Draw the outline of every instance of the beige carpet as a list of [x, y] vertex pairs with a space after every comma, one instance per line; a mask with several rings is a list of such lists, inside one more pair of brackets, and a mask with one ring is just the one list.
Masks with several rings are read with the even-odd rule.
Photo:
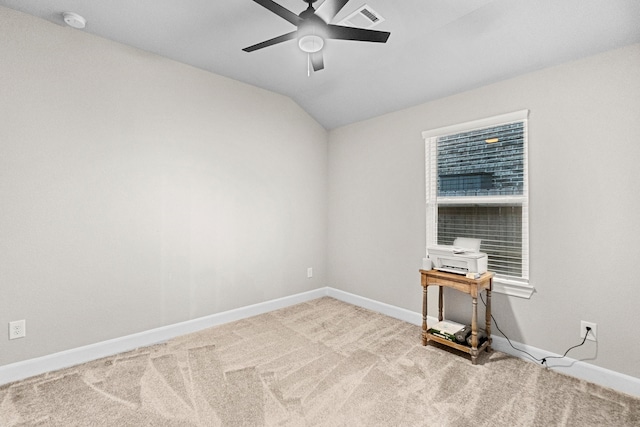
[[213, 328], [159, 345], [103, 359], [65, 370], [0, 387], [0, 426], [376, 426], [640, 426], [640, 400], [572, 378], [498, 352], [484, 353], [477, 366], [472, 366], [468, 358], [433, 346], [421, 347], [419, 327], [328, 298], [320, 299]]

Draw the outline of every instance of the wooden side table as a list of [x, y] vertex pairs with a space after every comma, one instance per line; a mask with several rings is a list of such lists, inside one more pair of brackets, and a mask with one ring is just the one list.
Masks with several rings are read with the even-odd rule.
[[[471, 355], [471, 360], [473, 365], [477, 364], [477, 356], [481, 350], [491, 351], [491, 297], [493, 273], [489, 272], [485, 273], [477, 279], [471, 279], [461, 275], [433, 270], [420, 270], [421, 276], [421, 284], [423, 288], [423, 312], [422, 335], [422, 343], [425, 347], [429, 341], [434, 341], [461, 351]], [[427, 290], [430, 285], [439, 285], [439, 312], [438, 317], [439, 321], [443, 321], [443, 287], [449, 287], [468, 294], [472, 297], [471, 340], [471, 346], [459, 344], [429, 333], [427, 323]], [[484, 289], [487, 299], [486, 304], [485, 327], [487, 338], [479, 347], [478, 342], [477, 297]]]

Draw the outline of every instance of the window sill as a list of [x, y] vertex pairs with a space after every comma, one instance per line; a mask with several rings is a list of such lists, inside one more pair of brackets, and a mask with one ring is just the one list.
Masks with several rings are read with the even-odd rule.
[[519, 281], [496, 277], [493, 280], [493, 292], [526, 299], [530, 299], [533, 293], [534, 293], [536, 289], [527, 282]]

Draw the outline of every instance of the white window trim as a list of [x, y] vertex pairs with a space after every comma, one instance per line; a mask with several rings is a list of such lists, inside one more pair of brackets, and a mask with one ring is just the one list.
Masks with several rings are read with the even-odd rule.
[[[435, 168], [431, 168], [432, 162], [436, 155], [436, 137], [487, 127], [497, 126], [517, 121], [525, 121], [525, 131], [528, 124], [529, 110], [521, 110], [505, 114], [468, 122], [429, 130], [422, 132], [422, 136], [425, 141], [426, 199], [426, 218], [427, 224], [426, 237], [427, 247], [436, 243], [434, 238], [437, 234], [437, 209], [438, 203], [456, 204], [481, 203], [494, 202], [521, 203], [523, 208], [523, 215], [527, 215], [527, 220], [523, 224], [522, 236], [523, 246], [529, 256], [528, 182], [528, 166], [524, 179], [524, 196], [468, 197], [449, 198], [443, 197], [437, 199], [437, 177]], [[495, 277], [493, 281], [493, 291], [499, 293], [522, 298], [530, 298], [536, 289], [529, 283], [529, 267], [528, 262], [524, 266], [522, 279]], [[528, 131], [526, 131], [524, 157], [524, 162], [528, 164]]]

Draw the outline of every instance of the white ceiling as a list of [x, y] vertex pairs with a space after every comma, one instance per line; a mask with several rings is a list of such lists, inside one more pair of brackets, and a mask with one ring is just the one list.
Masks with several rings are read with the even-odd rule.
[[[335, 23], [365, 3], [386, 19], [374, 29], [392, 32], [387, 44], [328, 40], [324, 49], [325, 69], [307, 76], [307, 57], [293, 40], [250, 53], [242, 52], [243, 48], [294, 30], [294, 26], [251, 0], [0, 0], [0, 4], [64, 26], [61, 12], [72, 11], [87, 19], [86, 32], [152, 52], [209, 71], [289, 96], [326, 128], [330, 129], [484, 85], [538, 69], [634, 43], [640, 42], [640, 0], [351, 0], [332, 22]], [[301, 0], [275, 0], [298, 15], [308, 6]], [[318, 0], [314, 6], [318, 8], [323, 2], [333, 0]]]

